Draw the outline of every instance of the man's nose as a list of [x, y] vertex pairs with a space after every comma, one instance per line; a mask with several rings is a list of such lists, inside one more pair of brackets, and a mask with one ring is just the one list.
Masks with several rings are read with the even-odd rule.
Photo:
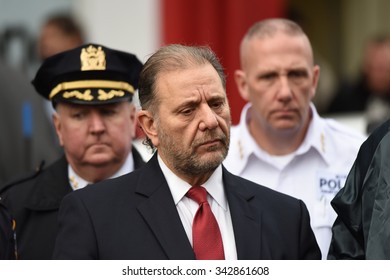
[[200, 118], [199, 129], [203, 131], [207, 129], [212, 129], [217, 127], [218, 125], [218, 121], [216, 113], [207, 105], [204, 105], [200, 113]]
[[90, 128], [91, 132], [96, 133], [100, 133], [104, 132], [105, 128], [105, 125], [103, 117], [99, 114], [94, 112], [94, 113], [91, 114], [90, 119]]
[[289, 79], [288, 78], [286, 75], [284, 75], [280, 77], [279, 83], [278, 94], [278, 98], [284, 101], [290, 100], [292, 97], [292, 90]]

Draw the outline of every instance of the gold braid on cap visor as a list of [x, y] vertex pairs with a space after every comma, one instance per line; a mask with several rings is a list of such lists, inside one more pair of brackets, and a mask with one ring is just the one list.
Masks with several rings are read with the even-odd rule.
[[113, 81], [101, 80], [88, 80], [84, 81], [78, 81], [66, 82], [58, 84], [58, 85], [51, 90], [49, 97], [50, 100], [61, 91], [77, 89], [84, 88], [106, 88], [122, 90], [129, 91], [127, 92], [134, 93], [134, 90], [135, 91], [133, 86], [126, 82]]

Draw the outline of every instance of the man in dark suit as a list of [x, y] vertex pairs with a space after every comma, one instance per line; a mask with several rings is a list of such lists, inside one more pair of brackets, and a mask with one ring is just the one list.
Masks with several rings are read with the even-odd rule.
[[59, 229], [54, 254], [54, 259], [320, 259], [321, 255], [310, 225], [308, 211], [302, 201], [271, 190], [231, 174], [221, 164], [228, 151], [231, 118], [226, 92], [223, 69], [214, 53], [208, 48], [170, 45], [160, 49], [148, 59], [140, 75], [139, 94], [142, 109], [138, 114], [138, 119], [147, 137], [147, 142], [158, 151], [144, 167], [124, 176], [96, 184], [69, 195], [63, 200], [59, 215]]
[[136, 107], [131, 101], [134, 93], [138, 86], [138, 79], [142, 64], [134, 55], [93, 44], [88, 44], [55, 55], [45, 60], [37, 73], [33, 83], [38, 93], [52, 102], [55, 108], [53, 120], [60, 143], [63, 147], [65, 155], [50, 166], [22, 179], [5, 186], [2, 191], [3, 200], [16, 222], [18, 253], [20, 259], [51, 259], [57, 231], [57, 215], [61, 200], [68, 193], [105, 179], [120, 176], [132, 171], [144, 164], [142, 157], [132, 146], [132, 140], [135, 136], [136, 118]]

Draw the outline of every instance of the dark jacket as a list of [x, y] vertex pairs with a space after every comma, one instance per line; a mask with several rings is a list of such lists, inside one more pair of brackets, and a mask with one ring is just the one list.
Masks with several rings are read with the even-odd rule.
[[0, 200], [0, 260], [7, 260], [16, 259], [15, 241], [15, 237], [13, 227], [13, 223], [12, 219], [4, 205], [3, 205]]
[[388, 120], [372, 133], [366, 141], [362, 144], [354, 164], [347, 178], [345, 185], [335, 197], [331, 203], [338, 216], [332, 228], [333, 235], [328, 256], [328, 259], [390, 259], [390, 248], [388, 242], [390, 239], [390, 198], [390, 120]]
[[[54, 255], [54, 259], [162, 259], [195, 259], [194, 252], [186, 234], [167, 183], [159, 165], [156, 154], [144, 167], [124, 176], [98, 183], [67, 195], [62, 202], [59, 217], [59, 228]], [[230, 173], [223, 167], [223, 182], [229, 205], [235, 238], [238, 259], [321, 259], [321, 254], [310, 226], [309, 215], [305, 205], [302, 201], [261, 186]]]
[[[51, 259], [57, 231], [57, 217], [60, 204], [64, 196], [72, 191], [68, 177], [68, 164], [64, 156], [62, 158], [45, 169], [24, 180], [13, 183], [4, 187], [3, 201], [16, 221], [16, 228], [18, 247], [18, 253], [19, 259]], [[136, 169], [145, 164], [140, 154], [133, 148], [134, 165]]]

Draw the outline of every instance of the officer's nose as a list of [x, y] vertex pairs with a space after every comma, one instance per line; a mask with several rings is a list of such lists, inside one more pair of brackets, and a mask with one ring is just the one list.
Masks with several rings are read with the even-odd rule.
[[279, 84], [278, 93], [277, 95], [278, 99], [284, 102], [288, 101], [292, 99], [292, 89], [289, 81], [287, 76], [281, 76], [279, 80]]
[[90, 116], [90, 120], [89, 124], [90, 126], [90, 131], [95, 134], [100, 134], [104, 132], [105, 130], [105, 125], [103, 117], [98, 113], [97, 112], [93, 112]]

